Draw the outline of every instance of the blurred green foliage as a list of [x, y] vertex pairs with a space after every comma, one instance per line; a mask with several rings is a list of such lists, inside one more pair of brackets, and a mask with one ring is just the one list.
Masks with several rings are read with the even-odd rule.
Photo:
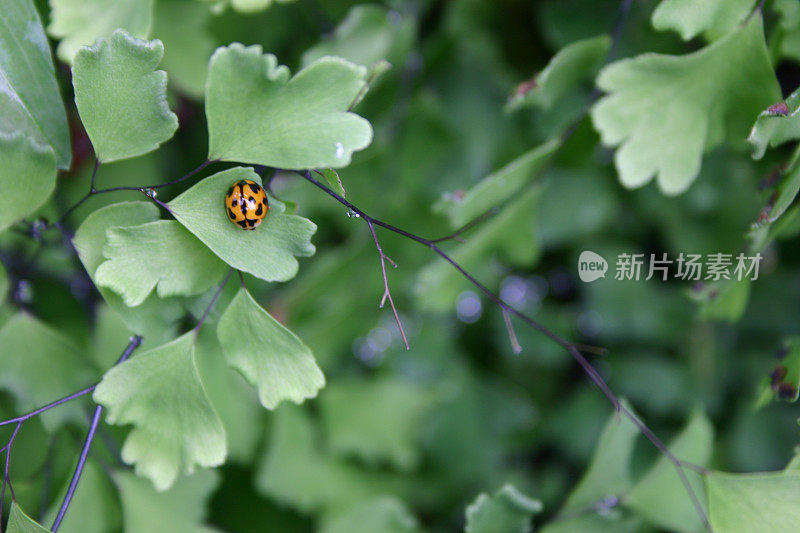
[[[789, 1], [768, 2], [762, 20], [747, 0], [728, 12], [715, 1], [701, 14], [684, 2], [585, 0], [388, 0], [370, 5], [348, 0], [86, 2], [35, 2], [57, 56], [56, 75], [66, 106], [72, 141], [72, 168], [59, 174], [52, 198], [42, 168], [55, 166], [49, 151], [25, 180], [10, 156], [0, 169], [0, 198], [31, 197], [25, 213], [0, 211], [0, 226], [26, 216], [0, 235], [0, 411], [7, 419], [81, 388], [109, 369], [134, 333], [145, 333], [144, 347], [97, 391], [115, 419], [141, 425], [144, 412], [183, 402], [190, 392], [210, 432], [142, 438], [141, 430], [103, 424], [62, 531], [133, 532], [439, 532], [510, 533], [536, 526], [555, 532], [702, 531], [703, 525], [674, 469], [602, 395], [562, 349], [534, 330], [514, 322], [522, 354], [513, 354], [502, 313], [435, 254], [417, 243], [378, 229], [381, 247], [397, 264], [387, 275], [411, 348], [406, 351], [390, 310], [377, 308], [384, 290], [378, 254], [364, 221], [295, 174], [257, 167], [282, 218], [317, 224], [312, 257], [307, 226], [279, 246], [282, 256], [263, 258], [227, 226], [221, 211], [204, 219], [198, 189], [186, 193], [193, 210], [189, 230], [226, 261], [248, 272], [240, 282], [269, 314], [250, 313], [263, 330], [253, 335], [222, 316], [241, 289], [237, 278], [225, 287], [191, 348], [189, 331], [203, 315], [215, 291], [164, 292], [163, 264], [143, 273], [135, 308], [124, 305], [125, 282], [101, 282], [97, 265], [132, 251], [104, 247], [108, 229], [118, 224], [160, 224], [156, 208], [141, 202], [137, 192], [121, 191], [91, 197], [65, 221], [71, 242], [52, 229], [36, 233], [38, 216], [54, 222], [86, 193], [92, 173], [92, 148], [75, 106], [68, 66], [80, 47], [119, 28], [163, 42], [169, 104], [181, 127], [157, 152], [100, 166], [97, 188], [165, 183], [198, 166], [208, 155], [207, 116], [229, 137], [224, 157], [250, 142], [258, 153], [245, 163], [280, 164], [258, 132], [242, 127], [256, 110], [227, 103], [236, 76], [273, 74], [284, 84], [289, 74], [331, 53], [359, 65], [341, 85], [350, 100], [363, 77], [372, 84], [355, 111], [370, 122], [375, 137], [346, 167], [322, 177], [360, 209], [393, 225], [430, 238], [446, 235], [494, 206], [499, 212], [443, 248], [508, 302], [567, 339], [609, 349], [607, 355], [589, 357], [614, 390], [681, 458], [714, 470], [705, 476], [687, 473], [717, 531], [750, 531], [765, 524], [790, 530], [797, 522], [800, 473], [790, 463], [799, 435], [796, 404], [797, 395], [800, 208], [796, 201], [800, 173], [791, 143], [795, 118], [758, 113], [800, 84], [800, 11]], [[85, 428], [77, 403], [27, 422], [15, 441], [10, 468], [17, 503], [11, 511], [12, 531], [38, 531], [26, 514], [49, 525], [69, 481]], [[613, 261], [606, 278], [586, 285], [577, 278], [577, 258], [584, 249], [603, 255], [762, 252], [760, 278], [748, 284], [613, 280]], [[277, 362], [236, 352], [272, 340], [266, 329], [279, 331], [295, 354], [312, 353], [328, 382], [315, 399], [266, 411], [287, 396], [301, 401], [322, 386], [303, 384], [304, 371], [275, 387], [256, 371]], [[235, 42], [260, 46], [277, 61], [252, 56], [262, 71], [233, 62], [207, 86], [220, 106], [207, 115], [204, 106], [209, 59], [216, 48]], [[298, 142], [301, 161], [337, 162], [317, 123]], [[279, 109], [259, 108], [266, 118], [293, 128], [297, 114], [320, 112], [290, 98]], [[1, 134], [0, 154], [42, 154], [42, 142]], [[246, 380], [224, 363], [216, 325], [231, 342]], [[161, 456], [176, 455], [182, 471], [218, 462], [227, 447], [227, 464], [183, 477]], [[144, 470], [166, 493], [118, 462], [146, 455]], [[158, 200], [171, 201], [194, 184], [193, 180], [158, 190]], [[609, 100], [590, 118], [598, 71]], [[595, 128], [613, 145], [634, 141], [642, 147], [616, 156]], [[306, 86], [308, 101], [324, 100], [331, 86]], [[361, 129], [344, 158], [365, 145], [364, 121]], [[168, 373], [145, 362], [166, 357], [172, 364]], [[664, 171], [677, 165], [679, 178], [664, 186]], [[624, 62], [601, 71], [609, 51]], [[65, 358], [78, 359], [81, 373], [60, 366]], [[752, 124], [757, 160], [744, 140]], [[143, 251], [169, 239], [137, 240]], [[661, 168], [661, 189], [681, 195], [665, 196], [651, 177]], [[0, 100], [0, 119], [15, 112]], [[0, 428], [0, 443], [11, 437], [10, 426]], [[204, 177], [232, 166], [218, 162]], [[636, 179], [617, 178], [635, 166]]]

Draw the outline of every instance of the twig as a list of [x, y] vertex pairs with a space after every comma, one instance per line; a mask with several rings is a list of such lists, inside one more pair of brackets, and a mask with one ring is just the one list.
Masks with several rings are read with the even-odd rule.
[[0, 422], [0, 426], [2, 426], [14, 423], [22, 423], [39, 414], [55, 407], [61, 404], [93, 392], [97, 385], [93, 385], [82, 390], [62, 398], [21, 416], [6, 420]]
[[171, 181], [164, 183], [139, 187], [133, 186], [127, 186], [113, 187], [99, 190], [95, 188], [95, 182], [99, 164], [96, 158], [91, 180], [89, 191], [63, 214], [53, 226], [62, 229], [64, 223], [68, 216], [91, 197], [101, 194], [120, 191], [135, 191], [143, 193], [155, 203], [171, 213], [170, 209], [166, 204], [155, 198], [154, 194], [150, 193], [151, 190], [155, 190], [179, 183], [195, 175], [212, 163], [220, 161], [216, 159], [203, 161], [199, 166], [180, 177]]
[[[97, 405], [85, 440], [79, 458], [77, 465], [66, 494], [51, 529], [53, 533], [57, 532], [73, 497], [82, 473], [103, 412], [103, 405]], [[128, 345], [115, 365], [120, 364], [125, 361], [142, 342], [142, 336], [133, 336]]]
[[204, 311], [199, 321], [193, 329], [194, 335], [196, 340], [201, 328], [224, 288], [235, 269], [231, 267], [223, 280], [218, 287]]
[[406, 349], [409, 350], [410, 348], [403, 326], [391, 294], [388, 282], [385, 263], [388, 260], [396, 269], [397, 265], [383, 252], [374, 228], [372, 220], [365, 219], [380, 257], [380, 262], [384, 285], [384, 292], [379, 306], [383, 308], [387, 299], [393, 312], [395, 319]]
[[[667, 459], [674, 467], [706, 529], [711, 530], [706, 514], [683, 469], [684, 465], [644, 423], [622, 404], [599, 373], [580, 352], [579, 345], [568, 341], [509, 304], [475, 278], [438, 246], [434, 240], [428, 239], [401, 229], [369, 215], [316, 179], [308, 172], [296, 172], [301, 176], [362, 218], [374, 232], [373, 225], [377, 225], [428, 247], [446, 261], [501, 309], [505, 315], [514, 315], [528, 325], [541, 333], [566, 350], [580, 366], [597, 388], [601, 390], [617, 412], [627, 417], [639, 430]], [[513, 329], [509, 329], [509, 335], [513, 334]]]

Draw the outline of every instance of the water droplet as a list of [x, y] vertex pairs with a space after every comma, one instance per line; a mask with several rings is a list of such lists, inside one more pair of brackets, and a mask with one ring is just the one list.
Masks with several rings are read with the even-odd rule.
[[339, 142], [337, 142], [335, 146], [335, 156], [339, 159], [345, 158], [344, 157], [345, 153], [343, 144]]
[[348, 217], [353, 218], [360, 218], [360, 216], [359, 214], [352, 210], [348, 210], [346, 214]]

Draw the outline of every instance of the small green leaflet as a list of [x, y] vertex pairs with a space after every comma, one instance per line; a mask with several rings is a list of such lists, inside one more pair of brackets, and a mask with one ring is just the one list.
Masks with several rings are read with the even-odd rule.
[[19, 507], [15, 501], [12, 501], [10, 514], [7, 526], [7, 533], [49, 533], [49, 530], [43, 527], [25, 514]]
[[[572, 510], [578, 510], [608, 497], [618, 497], [626, 493], [631, 485], [629, 467], [635, 441], [639, 434], [638, 429], [627, 417], [614, 412], [608, 420], [597, 444], [590, 464], [580, 481], [569, 496], [561, 512]], [[629, 409], [626, 402], [622, 403]]]
[[0, 261], [0, 305], [3, 304], [7, 294], [9, 286], [8, 276], [4, 266]]
[[711, 472], [704, 477], [709, 501], [709, 517], [712, 530], [727, 533], [751, 533], [756, 531], [775, 532], [796, 530], [800, 519], [800, 473], [796, 470], [788, 470], [781, 472], [769, 472], [749, 474], [737, 474], [718, 472]]
[[[54, 68], [49, 46], [38, 14], [32, 0], [4, 0], [2, 15], [0, 19], [0, 58], [0, 139], [18, 132], [40, 147], [52, 147], [58, 167], [64, 169], [69, 168], [71, 160], [70, 140], [65, 111], [54, 73]], [[0, 183], [0, 190], [11, 191]], [[0, 205], [0, 213], [5, 213], [5, 209]], [[0, 158], [5, 162], [7, 157], [3, 154]]]
[[432, 394], [422, 386], [397, 379], [378, 378], [367, 380], [338, 380], [330, 384], [320, 399], [320, 410], [331, 451], [344, 457], [356, 456], [368, 464], [376, 465], [389, 464], [401, 471], [409, 471], [419, 464], [421, 457], [418, 447], [419, 429], [424, 416], [432, 404]]
[[160, 66], [169, 73], [170, 86], [197, 100], [202, 100], [205, 93], [205, 85], [209, 59], [215, 48], [215, 40], [208, 27], [213, 20], [209, 7], [196, 0], [166, 0], [157, 2], [153, 35], [164, 43], [164, 56]]
[[[34, 212], [47, 201], [55, 187], [56, 175], [56, 162], [51, 148], [41, 146], [29, 137], [17, 132], [8, 137], [0, 135], [0, 191], [0, 232], [16, 221]], [[30, 190], [35, 190], [38, 194], [31, 194]]]
[[[3, 370], [0, 374], [0, 389], [6, 390], [15, 398], [17, 411], [21, 413], [30, 411], [92, 385], [97, 380], [97, 373], [77, 345], [60, 333], [24, 312], [19, 312], [8, 320], [0, 330], [0, 366]], [[45, 428], [52, 432], [67, 420], [85, 422], [79, 403], [74, 403], [40, 415]]]
[[[702, 530], [703, 524], [689, 496], [672, 463], [664, 456], [660, 456], [656, 462], [633, 487], [624, 500], [626, 506], [659, 529], [684, 533], [691, 533]], [[670, 452], [681, 460], [697, 465], [706, 466], [711, 457], [713, 442], [713, 429], [710, 422], [701, 409], [696, 409], [682, 431], [669, 445]], [[698, 473], [686, 469], [685, 472], [691, 483], [697, 496], [702, 499], [704, 495], [701, 478]]]
[[335, 56], [344, 58], [354, 63], [368, 67], [381, 64], [382, 60], [397, 64], [401, 64], [413, 42], [415, 28], [414, 17], [397, 11], [391, 12], [385, 7], [371, 4], [354, 5], [336, 28], [333, 35], [308, 49], [302, 56], [302, 65], [308, 65], [325, 56]]
[[687, 42], [703, 32], [708, 40], [713, 40], [724, 35], [733, 30], [747, 18], [753, 10], [756, 0], [662, 0], [652, 14], [652, 26], [658, 30], [673, 30], [680, 34], [683, 40]]
[[794, 91], [784, 102], [779, 102], [760, 113], [753, 127], [747, 140], [753, 146], [753, 159], [762, 159], [767, 146], [775, 147], [790, 141], [800, 139], [800, 93], [800, 89]]
[[281, 401], [288, 400], [301, 404], [305, 399], [316, 397], [317, 393], [325, 384], [324, 376], [318, 367], [309, 348], [292, 332], [274, 319], [255, 301], [246, 289], [242, 288], [219, 320], [218, 335], [223, 352], [229, 364], [240, 372], [249, 382], [257, 387], [261, 404], [268, 409], [274, 409]]
[[451, 225], [455, 228], [462, 226], [482, 215], [491, 208], [501, 205], [518, 194], [522, 188], [533, 180], [537, 173], [541, 171], [548, 163], [561, 144], [559, 140], [551, 140], [526, 152], [503, 167], [482, 179], [463, 194], [450, 194], [435, 204], [434, 211], [443, 214], [448, 217]]
[[[86, 463], [69, 509], [63, 520], [59, 529], [59, 533], [106, 533], [120, 530], [120, 508], [116, 488], [100, 465], [90, 458]], [[68, 490], [72, 478], [68, 478], [63, 481], [62, 489], [58, 492], [42, 522], [48, 524], [52, 524], [56, 517], [62, 502]]]
[[343, 510], [331, 512], [324, 520], [319, 533], [416, 533], [420, 532], [416, 518], [412, 515], [402, 501], [394, 497], [384, 496], [358, 503]]
[[218, 258], [204, 245], [179, 223], [173, 220], [160, 220], [142, 225], [112, 228], [107, 231], [107, 243], [103, 251], [108, 260], [98, 267], [95, 275], [98, 284], [111, 289], [122, 296], [126, 305], [135, 306], [142, 304], [155, 287], [160, 298], [178, 295], [187, 296], [201, 294], [217, 284], [228, 270], [227, 265]]
[[506, 109], [512, 111], [531, 106], [549, 109], [570, 91], [581, 84], [593, 79], [609, 51], [611, 44], [611, 38], [605, 34], [596, 37], [575, 42], [565, 47], [552, 57], [545, 68], [534, 78], [528, 82], [523, 82], [507, 104]]
[[155, 70], [164, 54], [163, 44], [159, 40], [146, 41], [135, 38], [123, 30], [116, 30], [108, 40], [100, 39], [91, 47], [81, 49], [76, 55], [73, 70], [73, 83], [75, 90], [75, 100], [81, 119], [100, 162], [107, 162], [134, 157], [155, 150], [159, 145], [172, 137], [178, 126], [177, 116], [169, 110], [166, 99], [167, 77], [165, 71]]
[[206, 110], [209, 132], [209, 158], [288, 169], [339, 168], [349, 165], [353, 152], [367, 147], [372, 142], [372, 129], [368, 121], [348, 111], [350, 105], [365, 85], [367, 70], [340, 58], [325, 57], [308, 66], [291, 78], [287, 67], [279, 66], [275, 55], [263, 54], [260, 46], [245, 47], [237, 42], [227, 47], [218, 48], [211, 58], [206, 91]]
[[317, 226], [303, 217], [283, 214], [284, 205], [270, 198], [270, 210], [259, 227], [251, 231], [246, 231], [230, 222], [225, 211], [224, 198], [231, 185], [240, 180], [251, 180], [261, 184], [261, 178], [250, 168], [236, 167], [207, 177], [173, 200], [168, 204], [174, 217], [224, 261], [231, 266], [267, 281], [285, 281], [295, 277], [298, 267], [296, 256], [306, 257], [314, 254], [315, 249], [310, 240]]
[[152, 295], [136, 308], [127, 307], [119, 295], [99, 285], [96, 279], [96, 271], [105, 259], [102, 252], [106, 244], [107, 231], [122, 224], [135, 226], [158, 220], [158, 208], [151, 203], [139, 201], [113, 204], [97, 210], [90, 214], [79, 227], [73, 239], [73, 244], [86, 271], [98, 287], [99, 292], [114, 311], [118, 313], [127, 326], [135, 333], [144, 335], [147, 339], [164, 338], [165, 330], [171, 330], [171, 326], [184, 314], [183, 308], [174, 301], [157, 299], [156, 295]]
[[253, 13], [267, 9], [274, 3], [284, 4], [293, 2], [297, 0], [230, 0], [232, 7], [236, 10], [243, 13]]
[[328, 168], [321, 171], [317, 171], [325, 181], [328, 187], [335, 192], [344, 198], [346, 194], [345, 190], [342, 183], [341, 179], [337, 171], [333, 169]]
[[117, 29], [124, 29], [134, 36], [140, 38], [148, 38], [152, 23], [153, 0], [50, 0], [51, 12], [51, 21], [47, 29], [52, 38], [61, 39], [57, 49], [57, 56], [66, 63], [71, 64], [80, 47], [92, 45], [99, 38], [107, 38]]
[[218, 466], [224, 462], [226, 455], [225, 433], [221, 422], [209, 401], [197, 371], [194, 353], [194, 332], [189, 332], [166, 344], [139, 354], [107, 371], [94, 393], [94, 400], [108, 409], [107, 422], [120, 425], [133, 424], [133, 428], [128, 435], [122, 449], [122, 458], [126, 463], [134, 464], [136, 473], [149, 478], [157, 490], [165, 490], [172, 486], [179, 474], [191, 474], [197, 466], [205, 467]]
[[614, 159], [621, 183], [630, 189], [645, 186], [655, 175], [659, 187], [664, 194], [679, 194], [685, 191], [696, 178], [700, 170], [703, 153], [719, 145], [726, 138], [742, 139], [752, 124], [752, 117], [780, 98], [780, 92], [766, 47], [760, 14], [754, 16], [745, 27], [694, 53], [682, 56], [646, 54], [612, 63], [601, 71], [597, 81], [598, 86], [608, 94], [596, 103], [591, 110], [591, 118], [605, 145], [618, 147]]
[[114, 480], [119, 489], [119, 497], [122, 504], [124, 528], [124, 533], [212, 533], [219, 531], [203, 525], [211, 496], [219, 484], [219, 474], [214, 471], [199, 471], [192, 475], [180, 478], [169, 490], [158, 492], [148, 482], [124, 470], [117, 470], [114, 475]]
[[543, 507], [541, 502], [530, 498], [520, 492], [512, 485], [506, 484], [491, 496], [482, 492], [466, 510], [466, 522], [465, 533], [527, 533], [532, 531], [531, 520], [532, 516], [542, 511]]

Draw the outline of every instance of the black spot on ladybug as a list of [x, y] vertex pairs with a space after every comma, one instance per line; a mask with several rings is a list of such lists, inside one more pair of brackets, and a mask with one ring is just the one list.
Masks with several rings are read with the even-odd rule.
[[247, 229], [247, 224], [246, 220], [242, 220], [237, 222], [237, 224], [241, 227], [245, 229]]
[[259, 203], [257, 208], [255, 212], [255, 215], [259, 217], [263, 214], [263, 204]]
[[229, 219], [234, 220], [236, 219], [236, 217], [234, 213], [233, 213], [231, 209], [228, 209], [227, 212]]

